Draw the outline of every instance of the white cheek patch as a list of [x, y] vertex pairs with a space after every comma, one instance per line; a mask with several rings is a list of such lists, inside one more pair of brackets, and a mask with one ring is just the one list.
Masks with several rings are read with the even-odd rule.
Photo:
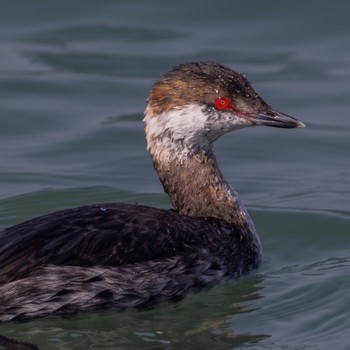
[[201, 130], [205, 127], [208, 117], [203, 111], [203, 107], [196, 104], [190, 104], [183, 107], [174, 109], [168, 112], [153, 117], [146, 114], [144, 120], [146, 123], [146, 133], [149, 133], [156, 137], [162, 137], [168, 134], [174, 140], [184, 140]]
[[230, 112], [219, 112], [214, 109], [210, 110], [203, 105], [194, 104], [190, 104], [180, 108], [176, 108], [168, 112], [154, 116], [146, 113], [144, 120], [146, 124], [146, 137], [150, 148], [152, 140], [158, 139], [158, 146], [162, 145], [163, 149], [176, 152], [178, 156], [194, 153], [201, 149], [210, 149], [213, 142], [226, 133], [238, 129], [248, 126], [244, 120], [235, 115]]
[[196, 104], [190, 104], [183, 107], [174, 109], [168, 112], [155, 116], [145, 115], [144, 121], [146, 122], [146, 135], [149, 151], [152, 153], [158, 153], [162, 149], [163, 157], [170, 159], [179, 158], [179, 159], [188, 157], [188, 155], [195, 153], [202, 148], [206, 149], [210, 147], [208, 139], [203, 136], [203, 130], [206, 126], [208, 121], [208, 116], [204, 111], [204, 107]]

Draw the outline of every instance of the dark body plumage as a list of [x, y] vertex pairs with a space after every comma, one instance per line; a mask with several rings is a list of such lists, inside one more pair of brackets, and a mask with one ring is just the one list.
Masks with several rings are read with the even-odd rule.
[[121, 309], [132, 307], [143, 308], [163, 301], [178, 300], [188, 291], [213, 285], [225, 277], [237, 277], [258, 267], [261, 261], [261, 247], [253, 222], [236, 194], [221, 174], [212, 150], [213, 142], [226, 133], [254, 125], [262, 125], [287, 128], [303, 127], [302, 122], [274, 110], [256, 94], [244, 76], [215, 62], [196, 62], [178, 65], [155, 84], [149, 96], [144, 118], [147, 147], [165, 192], [169, 195], [173, 210], [165, 210], [135, 205], [121, 204], [103, 204], [65, 210], [33, 219], [7, 229], [0, 233], [0, 322], [92, 310], [107, 307]]
[[[144, 308], [162, 301], [180, 299], [188, 290], [212, 285], [224, 277], [236, 277], [257, 267], [260, 262], [260, 257], [253, 245], [231, 226], [224, 222], [214, 218], [193, 218], [181, 215], [172, 210], [165, 210], [148, 207], [123, 204], [101, 204], [65, 210], [33, 219], [5, 230], [0, 234], [0, 268], [1, 282], [6, 284], [0, 285], [0, 320], [24, 319], [52, 314], [71, 313], [81, 310], [92, 310], [103, 307], [114, 307], [121, 309], [132, 307]], [[27, 295], [36, 295], [33, 300]]]

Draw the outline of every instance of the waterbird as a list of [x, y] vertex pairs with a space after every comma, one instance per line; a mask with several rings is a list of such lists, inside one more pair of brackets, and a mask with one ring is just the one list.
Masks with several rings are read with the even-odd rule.
[[262, 260], [261, 245], [252, 220], [237, 194], [221, 174], [213, 150], [213, 143], [224, 134], [251, 126], [267, 126], [281, 128], [299, 128], [305, 126], [301, 121], [273, 109], [255, 92], [245, 76], [223, 65], [209, 61], [185, 63], [175, 66], [153, 85], [147, 101], [144, 118], [147, 147], [155, 169], [172, 205], [171, 209], [160, 209], [141, 205], [104, 203], [63, 210], [35, 218], [5, 229], [0, 234], [0, 322], [30, 319], [52, 315], [60, 315], [103, 309], [149, 308], [158, 303], [179, 300], [188, 292], [215, 285], [223, 279], [236, 278], [259, 267]]

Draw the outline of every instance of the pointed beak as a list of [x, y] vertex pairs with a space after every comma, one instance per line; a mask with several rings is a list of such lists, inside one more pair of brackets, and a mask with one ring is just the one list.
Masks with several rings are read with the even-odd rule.
[[266, 112], [260, 113], [253, 115], [251, 115], [247, 118], [255, 125], [260, 125], [273, 127], [286, 128], [301, 128], [305, 127], [305, 124], [295, 118], [292, 117], [285, 114], [269, 108]]

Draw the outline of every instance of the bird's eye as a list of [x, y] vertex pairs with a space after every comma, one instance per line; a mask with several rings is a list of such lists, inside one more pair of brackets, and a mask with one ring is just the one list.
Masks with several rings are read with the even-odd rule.
[[225, 97], [219, 97], [215, 99], [214, 104], [217, 109], [221, 110], [225, 110], [231, 107], [231, 104], [229, 100]]

